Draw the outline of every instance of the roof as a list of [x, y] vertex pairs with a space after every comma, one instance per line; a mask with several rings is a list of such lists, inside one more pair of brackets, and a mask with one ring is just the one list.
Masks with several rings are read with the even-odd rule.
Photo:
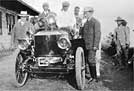
[[28, 11], [28, 14], [33, 15], [34, 15], [34, 16], [39, 14], [40, 12], [35, 9], [23, 1], [21, 0], [0, 0], [0, 6], [1, 6], [7, 9], [14, 11], [18, 13], [20, 13], [20, 11]]

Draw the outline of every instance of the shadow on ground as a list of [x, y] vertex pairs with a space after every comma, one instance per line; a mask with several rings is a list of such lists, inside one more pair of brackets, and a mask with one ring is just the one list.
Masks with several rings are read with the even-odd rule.
[[127, 68], [122, 70], [118, 70], [113, 67], [115, 66], [112, 66], [112, 61], [113, 59], [104, 53], [102, 54], [102, 58], [101, 67], [102, 65], [101, 70], [101, 78], [104, 86], [108, 88], [110, 89], [108, 90], [117, 91], [131, 91], [134, 89], [134, 85], [133, 76], [134, 78], [132, 68]]

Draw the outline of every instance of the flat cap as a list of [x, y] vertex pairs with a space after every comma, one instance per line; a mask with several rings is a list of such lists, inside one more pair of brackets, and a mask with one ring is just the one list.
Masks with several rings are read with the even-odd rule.
[[85, 7], [84, 10], [84, 12], [94, 12], [94, 9], [91, 7]]
[[63, 4], [61, 5], [65, 6], [69, 6], [71, 4], [67, 1], [65, 1], [61, 3]]

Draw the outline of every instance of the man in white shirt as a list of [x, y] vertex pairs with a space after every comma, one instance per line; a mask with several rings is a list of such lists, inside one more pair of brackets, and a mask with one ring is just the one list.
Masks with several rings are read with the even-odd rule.
[[69, 6], [70, 6], [69, 2], [65, 1], [62, 3], [62, 9], [58, 12], [57, 17], [57, 26], [61, 28], [63, 27], [67, 27], [73, 29], [75, 24], [76, 24], [76, 20], [74, 14], [74, 13], [69, 10]]

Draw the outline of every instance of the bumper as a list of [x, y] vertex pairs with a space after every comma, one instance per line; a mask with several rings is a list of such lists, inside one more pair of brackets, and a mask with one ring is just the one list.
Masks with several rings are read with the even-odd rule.
[[61, 74], [67, 74], [71, 71], [73, 71], [73, 67], [71, 68], [69, 68], [65, 65], [57, 65], [55, 66], [40, 66], [34, 67], [30, 67], [31, 69], [30, 73], [48, 73]]

